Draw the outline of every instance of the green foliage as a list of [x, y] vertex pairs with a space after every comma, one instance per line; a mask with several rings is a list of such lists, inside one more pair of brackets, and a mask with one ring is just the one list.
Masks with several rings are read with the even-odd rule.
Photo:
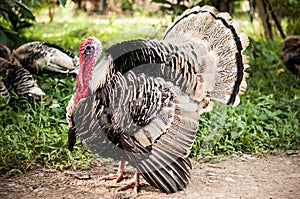
[[232, 7], [231, 5], [233, 1], [231, 0], [222, 1], [216, 0], [178, 0], [174, 1], [170, 0], [151, 0], [152, 2], [161, 4], [160, 9], [163, 13], [167, 13], [172, 15], [173, 18], [180, 15], [181, 14], [187, 9], [197, 5], [199, 6], [210, 5], [215, 7], [219, 10], [230, 12], [229, 8]]
[[134, 0], [121, 0], [122, 5], [122, 9], [125, 10], [133, 10], [134, 4]]
[[164, 12], [168, 12], [174, 16], [178, 16], [179, 15], [185, 10], [188, 8], [184, 3], [186, 1], [182, 0], [180, 0], [173, 2], [175, 1], [163, 0], [152, 0], [152, 2], [159, 3], [161, 3], [162, 4], [160, 8], [160, 10]]
[[[85, 12], [79, 12], [79, 16], [74, 19], [70, 8], [64, 8], [64, 12], [60, 12], [56, 13], [56, 19], [62, 19], [53, 23], [45, 25], [44, 23], [38, 23], [33, 27], [28, 28], [23, 32], [25, 37], [30, 39], [27, 40], [42, 40], [59, 45], [76, 53], [77, 54], [79, 44], [87, 37], [92, 35], [101, 40], [104, 47], [110, 46], [117, 42], [122, 42], [120, 41], [136, 38], [159, 38], [162, 34], [159, 28], [159, 20], [156, 18], [146, 18], [145, 16], [141, 16], [138, 18], [126, 18], [119, 20], [124, 22], [118, 22], [103, 20], [99, 17], [93, 16], [93, 20], [87, 17]], [[68, 20], [72, 17], [74, 20]], [[41, 13], [43, 16], [45, 13]], [[124, 24], [126, 20], [126, 26]]]
[[49, 7], [57, 5], [57, 6], [62, 5], [60, 6], [65, 7], [67, 3], [67, 0], [43, 0], [45, 1], [37, 0], [22, 0], [22, 2], [32, 9], [35, 12], [40, 11], [42, 9], [49, 8]]
[[58, 0], [59, 4], [63, 6], [64, 8], [65, 4], [66, 6], [67, 0], [59, 0], [59, 2]]
[[299, 19], [300, 12], [299, 8], [300, 6], [300, 1], [296, 0], [289, 0], [285, 1], [277, 0], [269, 0], [272, 6], [272, 8], [276, 14], [276, 15], [280, 20], [281, 18], [283, 19], [286, 24], [287, 22], [286, 33], [288, 35], [299, 35], [300, 33], [300, 17]]
[[35, 20], [34, 14], [32, 12], [26, 5], [21, 2], [17, 0], [0, 0], [0, 42], [3, 43], [7, 44], [10, 46], [14, 46], [18, 45], [20, 41], [22, 36], [21, 35], [18, 31], [21, 29], [31, 26]]

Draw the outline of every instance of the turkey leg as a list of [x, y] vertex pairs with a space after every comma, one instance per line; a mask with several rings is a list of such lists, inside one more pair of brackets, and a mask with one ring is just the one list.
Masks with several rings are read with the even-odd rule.
[[117, 183], [121, 181], [123, 178], [125, 163], [125, 161], [121, 160], [119, 164], [118, 170], [116, 174], [110, 174], [106, 176], [101, 177], [100, 180], [111, 180], [116, 179], [116, 181]]
[[[106, 176], [101, 177], [100, 180], [111, 180], [116, 179], [116, 183], [120, 182], [123, 178], [124, 173], [125, 161], [121, 160], [119, 164], [118, 170], [116, 174], [110, 174]], [[140, 180], [139, 179], [140, 176], [137, 170], [134, 175], [134, 178], [130, 181], [126, 183], [125, 183], [115, 191], [120, 191], [125, 190], [129, 188], [134, 187], [134, 192], [137, 193], [138, 191], [139, 184]]]
[[138, 191], [140, 181], [139, 179], [140, 175], [137, 170], [134, 175], [134, 178], [130, 181], [118, 188], [117, 191], [120, 191], [125, 190], [129, 188], [134, 187], [134, 192], [137, 193]]

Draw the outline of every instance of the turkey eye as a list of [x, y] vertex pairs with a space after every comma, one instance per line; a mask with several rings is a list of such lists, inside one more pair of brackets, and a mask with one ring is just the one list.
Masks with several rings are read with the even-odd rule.
[[94, 50], [94, 48], [92, 46], [88, 45], [86, 45], [84, 51], [85, 56], [87, 57], [91, 55]]

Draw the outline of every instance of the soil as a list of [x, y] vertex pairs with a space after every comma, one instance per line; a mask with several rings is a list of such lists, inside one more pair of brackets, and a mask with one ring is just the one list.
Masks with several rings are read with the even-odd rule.
[[139, 193], [135, 194], [132, 189], [119, 192], [115, 192], [121, 183], [128, 181], [133, 175], [133, 169], [127, 170], [129, 178], [120, 182], [99, 180], [100, 177], [114, 172], [114, 167], [109, 165], [95, 167], [90, 170], [64, 171], [43, 168], [30, 171], [24, 174], [9, 176], [1, 176], [0, 181], [0, 199], [13, 198], [13, 199], [26, 198], [48, 198], [69, 199], [74, 198], [78, 199], [95, 198], [154, 198], [175, 198], [173, 199], [213, 198], [300, 198], [300, 152], [294, 154], [282, 154], [263, 156], [257, 156], [245, 155], [238, 157], [232, 157], [214, 163], [210, 162], [197, 162], [193, 161], [193, 168], [191, 171], [191, 181], [187, 188], [174, 194], [165, 194], [147, 184], [142, 178]]

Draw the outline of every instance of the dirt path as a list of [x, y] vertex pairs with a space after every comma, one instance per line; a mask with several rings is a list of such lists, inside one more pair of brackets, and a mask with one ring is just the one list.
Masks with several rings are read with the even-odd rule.
[[273, 155], [268, 157], [243, 155], [242, 157], [232, 157], [217, 163], [201, 163], [193, 162], [194, 167], [192, 171], [192, 177], [191, 182], [185, 190], [177, 193], [168, 195], [160, 192], [150, 186], [142, 179], [141, 181], [142, 185], [138, 196], [133, 193], [132, 189], [122, 192], [115, 193], [115, 189], [119, 186], [112, 181], [102, 181], [96, 180], [101, 176], [109, 173], [114, 170], [110, 167], [97, 167], [90, 170], [73, 172], [69, 171], [62, 172], [54, 170], [44, 169], [34, 170], [22, 175], [18, 175], [11, 177], [0, 177], [0, 199], [12, 198], [16, 199], [23, 198], [56, 198], [63, 199], [76, 198], [76, 199], [97, 198], [176, 198], [180, 199], [205, 198], [300, 198], [300, 153], [292, 155]]

